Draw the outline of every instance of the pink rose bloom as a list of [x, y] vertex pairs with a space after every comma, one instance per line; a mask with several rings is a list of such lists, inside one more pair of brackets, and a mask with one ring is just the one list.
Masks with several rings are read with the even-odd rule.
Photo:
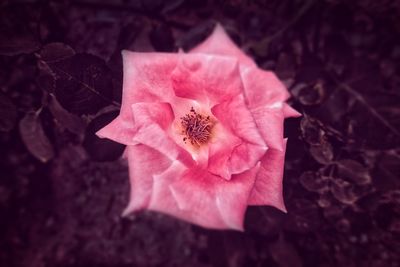
[[244, 215], [248, 205], [270, 205], [286, 212], [282, 194], [282, 183], [286, 141], [283, 137], [283, 118], [300, 115], [284, 102], [290, 96], [285, 87], [272, 72], [262, 70], [232, 42], [222, 27], [218, 24], [211, 36], [188, 53], [137, 53], [123, 50], [123, 95], [120, 115], [96, 134], [100, 136], [127, 145], [125, 154], [128, 162], [131, 188], [130, 201], [123, 214], [145, 209], [161, 212], [207, 228], [243, 230]]

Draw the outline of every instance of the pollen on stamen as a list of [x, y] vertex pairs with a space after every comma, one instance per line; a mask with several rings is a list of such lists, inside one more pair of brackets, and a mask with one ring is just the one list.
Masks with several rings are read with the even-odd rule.
[[209, 140], [211, 136], [211, 132], [213, 125], [213, 123], [210, 116], [205, 116], [196, 112], [192, 106], [190, 112], [183, 117], [181, 117], [182, 134], [185, 136], [182, 140], [186, 143], [188, 141], [195, 146], [200, 146], [205, 143]]

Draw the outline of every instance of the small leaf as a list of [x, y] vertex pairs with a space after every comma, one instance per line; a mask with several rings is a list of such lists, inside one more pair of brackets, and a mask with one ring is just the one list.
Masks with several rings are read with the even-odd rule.
[[371, 176], [370, 176], [368, 171], [363, 165], [356, 161], [348, 159], [344, 159], [337, 162], [336, 163], [338, 170], [338, 176], [342, 178], [344, 178], [353, 182], [359, 185], [362, 185], [367, 184], [371, 182]]
[[107, 113], [103, 114], [97, 117], [90, 122], [86, 130], [85, 139], [84, 137], [83, 145], [86, 150], [92, 159], [99, 161], [110, 161], [118, 159], [122, 154], [125, 148], [125, 146], [115, 142], [108, 139], [103, 139], [96, 136], [95, 133], [113, 120], [120, 113], [117, 111]]
[[42, 60], [48, 63], [62, 60], [72, 56], [75, 54], [75, 51], [69, 46], [63, 43], [51, 43], [46, 45], [41, 49], [39, 54], [41, 59]]
[[103, 60], [95, 56], [88, 54], [77, 54], [70, 57], [54, 62], [46, 62], [55, 75], [56, 84], [55, 85], [55, 94], [57, 99], [64, 108], [71, 112], [79, 114], [93, 114], [102, 108], [109, 104], [113, 104], [112, 95], [112, 77], [109, 69]]
[[312, 145], [310, 148], [310, 152], [314, 159], [318, 162], [322, 164], [328, 164], [332, 162], [334, 154], [333, 153], [333, 149], [330, 143], [326, 141], [325, 141], [318, 145]]
[[0, 131], [9, 131], [14, 128], [15, 123], [17, 118], [17, 110], [15, 106], [11, 101], [5, 94], [1, 93], [0, 94], [0, 115], [1, 113], [0, 120]]
[[303, 88], [302, 89], [299, 93], [298, 97], [297, 97], [300, 103], [306, 106], [315, 105], [320, 104], [322, 101], [325, 95], [325, 91], [323, 82], [319, 81], [312, 86], [307, 86]]
[[54, 157], [54, 151], [53, 147], [45, 133], [42, 126], [40, 118], [38, 114], [34, 112], [28, 112], [25, 116], [19, 123], [19, 131], [22, 139], [25, 145], [31, 154], [42, 162], [45, 163]]
[[304, 188], [308, 190], [308, 191], [317, 192], [321, 192], [328, 188], [329, 179], [326, 177], [320, 175], [320, 174], [311, 171], [307, 171], [302, 174], [300, 178], [300, 182]]
[[57, 100], [52, 94], [50, 100], [48, 107], [54, 118], [56, 122], [61, 128], [69, 130], [71, 132], [79, 135], [83, 133], [85, 128], [85, 124], [83, 120], [79, 117], [75, 115], [70, 113], [61, 106]]
[[337, 178], [332, 180], [331, 192], [336, 199], [344, 204], [352, 204], [357, 201], [360, 196], [356, 193], [354, 186], [348, 182]]
[[315, 120], [314, 120], [307, 116], [304, 116], [301, 121], [300, 126], [302, 133], [303, 137], [307, 143], [308, 143], [312, 145], [317, 145], [321, 143], [324, 137], [325, 133], [320, 127]]

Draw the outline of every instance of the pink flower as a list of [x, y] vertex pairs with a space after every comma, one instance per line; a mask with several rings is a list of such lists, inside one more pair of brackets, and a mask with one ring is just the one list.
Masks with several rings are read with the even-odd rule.
[[122, 108], [118, 117], [97, 133], [101, 137], [108, 138], [120, 143], [127, 145], [126, 154], [129, 166], [131, 188], [130, 201], [123, 214], [128, 214], [138, 210], [147, 209], [162, 212], [207, 228], [243, 230], [244, 215], [248, 205], [270, 205], [286, 212], [282, 195], [282, 180], [286, 141], [283, 137], [283, 122], [285, 117], [296, 116], [300, 114], [284, 102], [290, 96], [285, 87], [272, 72], [259, 69], [251, 58], [244, 54], [230, 39], [221, 26], [217, 25], [211, 36], [188, 53], [139, 53], [122, 51], [124, 71]]

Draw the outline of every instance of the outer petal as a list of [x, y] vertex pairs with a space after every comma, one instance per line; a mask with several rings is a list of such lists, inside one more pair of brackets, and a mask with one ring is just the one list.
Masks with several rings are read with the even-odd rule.
[[101, 138], [108, 138], [123, 144], [132, 145], [132, 138], [136, 130], [132, 120], [132, 116], [131, 105], [140, 102], [169, 102], [174, 96], [170, 79], [171, 74], [177, 63], [178, 55], [170, 53], [137, 53], [126, 51], [122, 51], [123, 65], [123, 93], [120, 114], [113, 122], [106, 126], [97, 133]]
[[240, 174], [234, 175], [230, 181], [226, 181], [203, 170], [190, 169], [183, 177], [172, 184], [170, 188], [180, 210], [185, 212], [181, 214], [181, 219], [187, 220], [206, 227], [220, 229], [229, 228], [243, 231], [243, 221], [249, 195], [254, 183], [255, 176], [258, 170], [258, 165], [250, 170]]
[[[282, 193], [283, 189], [282, 183], [284, 166], [285, 151], [281, 151], [273, 149], [269, 149], [266, 154], [261, 161], [261, 166], [258, 174], [257, 175], [255, 184], [250, 196], [248, 204], [251, 205], [270, 205], [275, 207], [285, 212], [286, 212]], [[286, 148], [287, 139], [284, 143]]]
[[104, 127], [95, 133], [95, 134], [101, 138], [107, 138], [115, 141], [122, 144], [128, 145], [132, 145], [136, 142], [133, 141], [133, 137], [135, 134], [137, 130], [133, 122], [132, 118], [128, 119], [125, 119], [120, 116], [114, 119], [114, 120]]
[[175, 160], [166, 171], [157, 175], [153, 176], [153, 193], [150, 200], [149, 209], [160, 212], [168, 214], [174, 216], [178, 218], [184, 218], [189, 217], [191, 211], [184, 211], [179, 208], [177, 203], [170, 189], [170, 185], [182, 177], [187, 168], [182, 164]]
[[294, 118], [299, 117], [303, 115], [297, 111], [287, 104], [285, 102], [283, 105], [283, 111], [285, 118], [292, 117], [296, 117]]
[[290, 96], [286, 88], [279, 80], [273, 72], [263, 70], [256, 67], [241, 67], [241, 75], [244, 86], [247, 103], [250, 109], [256, 108], [262, 106], [273, 106], [277, 103], [281, 103], [285, 101]]
[[167, 133], [167, 129], [171, 124], [174, 119], [171, 107], [168, 103], [137, 103], [132, 105], [132, 112], [134, 117], [133, 119], [138, 128], [138, 129], [132, 139], [137, 143], [144, 144], [152, 148], [157, 150], [172, 160], [178, 160], [187, 165], [192, 165], [194, 162], [190, 154], [176, 143]]
[[254, 61], [250, 57], [243, 53], [237, 45], [233, 42], [220, 24], [217, 24], [213, 32], [206, 40], [190, 51], [190, 53], [197, 53], [212, 54], [230, 56], [234, 57], [239, 59], [240, 64], [248, 65], [250, 66], [255, 65]]
[[243, 86], [241, 81], [238, 63], [236, 59], [228, 57], [216, 56], [200, 54], [181, 54], [179, 61], [171, 76], [173, 86], [176, 96], [180, 97], [193, 99], [200, 102], [213, 104], [222, 102], [243, 92]]
[[[233, 228], [224, 221], [214, 201], [211, 207], [200, 211], [197, 207], [202, 205], [202, 200], [198, 203], [193, 203], [193, 209], [184, 205], [182, 206], [177, 200], [181, 196], [174, 191], [171, 187], [171, 184], [173, 184], [180, 180], [188, 171], [183, 165], [178, 162], [174, 162], [164, 173], [154, 176], [154, 181], [153, 192], [150, 203], [149, 209], [167, 214], [186, 221], [208, 228], [220, 229]], [[234, 227], [235, 230], [240, 227]], [[182, 201], [187, 204], [186, 200]], [[204, 174], [208, 175], [210, 174], [206, 173]]]
[[124, 50], [122, 53], [123, 61], [123, 100], [121, 110], [121, 115], [128, 115], [130, 111], [130, 105], [139, 102], [168, 102], [174, 94], [172, 89], [172, 85], [170, 79], [170, 75], [177, 65], [179, 54], [167, 53], [137, 53]]
[[271, 108], [267, 107], [259, 107], [251, 110], [252, 114], [260, 132], [268, 147], [283, 151], [284, 144], [283, 143], [283, 130], [284, 114], [281, 107], [276, 107]]
[[[122, 214], [126, 215], [137, 210], [144, 209], [148, 207], [152, 193], [153, 183], [153, 175], [155, 175], [164, 172], [171, 164], [170, 160], [158, 151], [143, 145], [134, 145], [132, 146], [127, 146], [126, 153], [129, 165], [129, 173], [131, 188], [129, 204]], [[153, 163], [157, 162], [157, 164]]]

